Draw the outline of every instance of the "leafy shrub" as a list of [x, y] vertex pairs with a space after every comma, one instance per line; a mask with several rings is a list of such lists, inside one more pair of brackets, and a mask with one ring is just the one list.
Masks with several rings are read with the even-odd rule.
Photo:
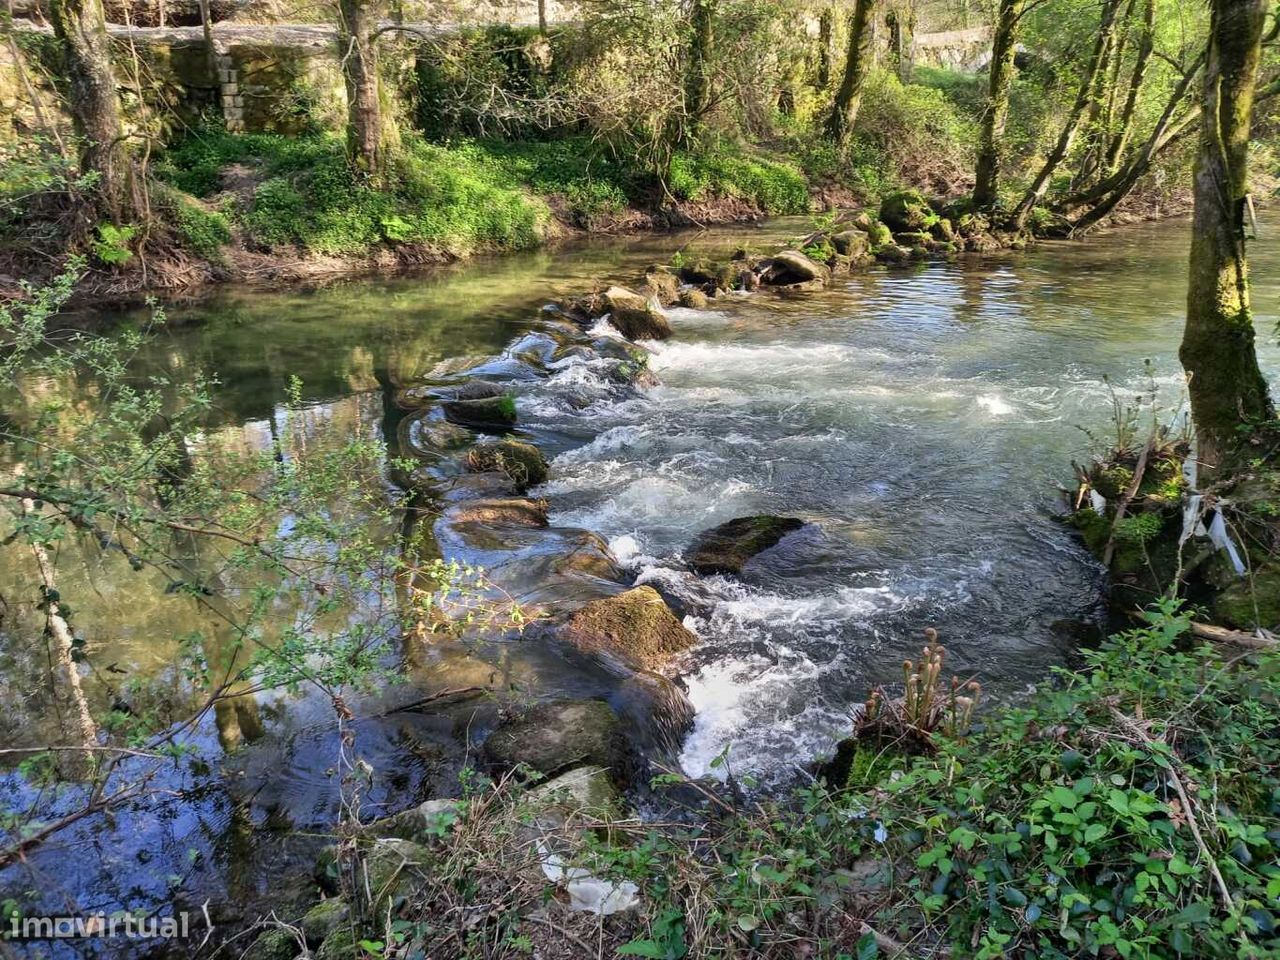
[[775, 160], [724, 151], [710, 151], [696, 154], [678, 153], [672, 158], [667, 185], [677, 198], [697, 201], [713, 197], [739, 198], [751, 202], [766, 213], [776, 215], [804, 213], [809, 209], [809, 195], [807, 182], [802, 172], [792, 165]]
[[108, 266], [121, 266], [133, 258], [133, 252], [130, 246], [137, 233], [137, 227], [133, 225], [119, 225], [103, 222], [95, 227], [96, 238], [92, 243], [92, 252], [97, 259]]
[[200, 256], [211, 260], [220, 257], [221, 247], [231, 241], [231, 230], [229, 221], [223, 213], [208, 210], [194, 203], [179, 201], [174, 212], [175, 225], [186, 247]]

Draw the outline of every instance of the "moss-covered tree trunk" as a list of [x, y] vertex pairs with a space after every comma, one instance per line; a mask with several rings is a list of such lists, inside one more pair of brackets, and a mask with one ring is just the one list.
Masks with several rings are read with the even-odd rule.
[[816, 87], [820, 90], [825, 90], [831, 81], [831, 70], [834, 16], [834, 10], [829, 6], [824, 6], [819, 16], [818, 29], [818, 56], [816, 74]]
[[1110, 52], [1120, 0], [1106, 0], [1103, 6], [1097, 36], [1080, 85], [1075, 102], [1054, 146], [1038, 173], [1015, 208], [1009, 223], [1015, 229], [1023, 228], [1031, 212], [1044, 196], [1053, 176], [1070, 153], [1087, 111], [1099, 96], [1101, 74]]
[[849, 20], [848, 47], [842, 81], [834, 99], [826, 127], [828, 138], [841, 145], [848, 144], [860, 107], [862, 91], [868, 71], [872, 63], [873, 23], [875, 14], [876, 0], [856, 0], [854, 11]]
[[340, 54], [348, 101], [347, 146], [352, 163], [361, 171], [375, 177], [381, 174], [385, 157], [385, 145], [374, 33], [377, 28], [376, 5], [368, 0], [339, 0], [340, 28]]
[[992, 60], [990, 64], [988, 97], [982, 124], [976, 168], [973, 202], [978, 209], [991, 209], [998, 201], [998, 187], [1004, 137], [1008, 119], [1010, 95], [1015, 69], [1017, 27], [1022, 14], [1024, 0], [1001, 0], [993, 40]]
[[1131, 74], [1125, 101], [1106, 152], [1104, 162], [1104, 175], [1110, 175], [1115, 173], [1132, 134], [1137, 108], [1154, 48], [1154, 35], [1156, 4], [1155, 0], [1145, 0], [1143, 22], [1138, 28], [1139, 33], [1133, 70]]
[[1194, 177], [1194, 209], [1185, 331], [1179, 355], [1189, 378], [1189, 392], [1202, 469], [1213, 471], [1237, 442], [1239, 425], [1271, 415], [1267, 384], [1258, 367], [1250, 306], [1245, 245], [1248, 152], [1262, 29], [1269, 0], [1212, 0], [1210, 38], [1202, 91], [1200, 139]]
[[683, 106], [685, 119], [683, 140], [687, 141], [694, 138], [710, 108], [712, 97], [712, 60], [714, 53], [714, 11], [715, 0], [692, 0], [690, 19], [691, 37], [685, 78], [684, 101]]
[[82, 173], [96, 172], [99, 176], [97, 194], [102, 213], [119, 223], [132, 215], [130, 159], [126, 148], [103, 8], [101, 0], [52, 0], [49, 10], [55, 33], [63, 48], [70, 93], [68, 104], [77, 134], [82, 140], [80, 162]]

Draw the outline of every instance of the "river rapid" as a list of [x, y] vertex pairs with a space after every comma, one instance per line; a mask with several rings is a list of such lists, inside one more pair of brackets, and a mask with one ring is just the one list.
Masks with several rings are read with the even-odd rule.
[[[993, 696], [1009, 697], [1070, 658], [1082, 635], [1103, 625], [1103, 574], [1070, 532], [1054, 520], [1056, 486], [1109, 435], [1113, 403], [1153, 394], [1164, 421], [1180, 417], [1185, 391], [1176, 356], [1184, 308], [1187, 223], [1171, 222], [1126, 228], [1081, 244], [1055, 243], [990, 259], [870, 268], [806, 296], [735, 295], [704, 310], [671, 309], [672, 340], [646, 345], [659, 384], [622, 396], [592, 359], [561, 361], [517, 383], [520, 426], [551, 458], [551, 480], [533, 492], [550, 502], [552, 524], [601, 533], [630, 578], [657, 586], [677, 604], [700, 641], [680, 670], [697, 717], [677, 756], [686, 773], [702, 777], [727, 747], [733, 770], [777, 787], [832, 745], [871, 686], [900, 679], [902, 660], [918, 653], [925, 626], [938, 629], [953, 673], [978, 676]], [[748, 246], [762, 252], [806, 231], [800, 221], [690, 236], [652, 237], [474, 264], [425, 276], [363, 281], [307, 293], [227, 291], [196, 305], [176, 306], [140, 366], [167, 372], [215, 370], [220, 378], [211, 430], [258, 448], [280, 429], [290, 376], [302, 378], [303, 431], [318, 444], [340, 427], [386, 438], [396, 454], [404, 415], [393, 400], [443, 358], [501, 352], [543, 324], [542, 304], [601, 282], [635, 276], [652, 261]], [[272, 694], [246, 714], [206, 718], [191, 739], [208, 768], [173, 775], [174, 798], [85, 824], [0, 877], [0, 896], [45, 889], [37, 900], [109, 910], [212, 900], [226, 923], [244, 919], [279, 893], [280, 877], [304, 873], [320, 838], [336, 816], [333, 730], [327, 703]], [[402, 651], [410, 684], [362, 699], [360, 744], [377, 772], [367, 809], [389, 812], [453, 789], [464, 757], [456, 720], [379, 709], [430, 691], [501, 677], [529, 695], [597, 695], [597, 681], [542, 651], [494, 641]], [[63, 594], [74, 595], [96, 659], [173, 686], [174, 637], [210, 624], [183, 598], [147, 597], [115, 570], [69, 560], [61, 573]], [[0, 688], [12, 706], [0, 722], [0, 747], [39, 744], [53, 726], [28, 616], [0, 620]], [[800, 517], [808, 525], [750, 563], [740, 578], [694, 576], [682, 556], [700, 530], [755, 512]], [[1273, 383], [1280, 374], [1280, 241], [1264, 238], [1251, 249], [1260, 354]], [[37, 796], [15, 767], [0, 778], [0, 803], [16, 811]], [[6, 597], [24, 598], [23, 570], [11, 555], [0, 554], [0, 585]], [[51, 804], [50, 816], [74, 808], [72, 797]]]

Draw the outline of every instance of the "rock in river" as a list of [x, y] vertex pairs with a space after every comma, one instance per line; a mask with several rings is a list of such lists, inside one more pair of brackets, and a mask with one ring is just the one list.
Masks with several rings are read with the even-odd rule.
[[739, 574], [748, 560], [775, 545], [786, 535], [804, 526], [804, 521], [796, 518], [760, 515], [736, 518], [702, 533], [690, 551], [690, 564], [699, 574]]
[[560, 636], [582, 652], [606, 655], [633, 669], [659, 671], [672, 656], [694, 645], [696, 638], [679, 620], [656, 590], [648, 586], [640, 586], [619, 594], [590, 602], [575, 612], [560, 630]]
[[514, 397], [507, 395], [473, 399], [449, 400], [441, 404], [445, 416], [450, 422], [483, 430], [507, 430], [514, 426], [517, 420], [517, 412]]
[[469, 472], [478, 473], [497, 471], [504, 473], [522, 490], [543, 483], [548, 479], [548, 463], [538, 448], [528, 443], [508, 439], [473, 447], [466, 457], [466, 466]]
[[830, 277], [830, 272], [827, 267], [816, 262], [801, 252], [793, 250], [785, 250], [772, 257], [762, 279], [766, 283], [781, 285], [812, 282], [825, 283]]
[[548, 503], [545, 499], [535, 500], [520, 498], [484, 498], [461, 502], [450, 507], [443, 513], [443, 519], [451, 523], [477, 523], [507, 526], [548, 527]]
[[607, 289], [602, 297], [608, 311], [610, 324], [629, 340], [660, 339], [670, 338], [672, 331], [666, 317], [661, 310], [641, 295], [621, 287], [615, 286]]
[[501, 768], [510, 769], [522, 764], [544, 774], [552, 775], [583, 765], [597, 765], [608, 769], [615, 782], [625, 785], [634, 771], [634, 758], [617, 716], [607, 703], [597, 700], [556, 700], [539, 704], [524, 712], [504, 720], [485, 741], [484, 750], [487, 759]]

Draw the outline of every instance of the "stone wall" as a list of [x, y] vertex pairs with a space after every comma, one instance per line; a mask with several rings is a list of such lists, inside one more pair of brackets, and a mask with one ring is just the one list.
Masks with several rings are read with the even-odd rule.
[[990, 59], [991, 51], [991, 30], [986, 25], [974, 28], [933, 33], [917, 34], [914, 39], [914, 61], [916, 65], [935, 67], [968, 72], [976, 72], [986, 66]]

